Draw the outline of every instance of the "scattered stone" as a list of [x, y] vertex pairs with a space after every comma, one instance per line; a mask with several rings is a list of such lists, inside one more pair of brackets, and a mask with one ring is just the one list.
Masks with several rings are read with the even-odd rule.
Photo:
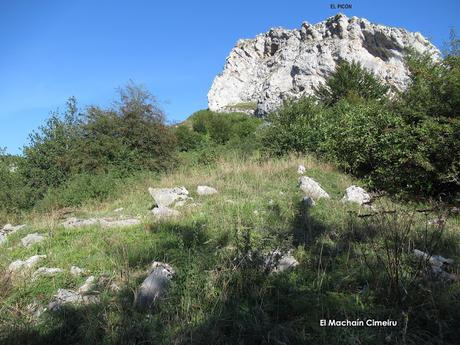
[[320, 184], [311, 178], [306, 176], [300, 176], [299, 181], [300, 189], [307, 195], [305, 196], [309, 196], [314, 199], [326, 198], [329, 199], [330, 197], [328, 193], [324, 190], [321, 188]]
[[302, 200], [302, 204], [307, 208], [308, 208], [312, 207], [316, 205], [315, 201], [309, 196], [304, 196]]
[[57, 293], [49, 304], [48, 307], [49, 310], [54, 311], [60, 310], [64, 306], [70, 304], [74, 305], [77, 304], [81, 304], [85, 305], [97, 303], [99, 302], [99, 296], [95, 295], [83, 295], [79, 293], [72, 290], [63, 289], [59, 289]]
[[265, 268], [269, 270], [270, 272], [275, 273], [282, 272], [297, 266], [299, 263], [290, 252], [284, 254], [278, 249], [266, 254], [265, 263]]
[[84, 295], [92, 293], [96, 290], [97, 286], [97, 281], [95, 277], [93, 276], [89, 276], [91, 277], [88, 277], [83, 285], [79, 288], [77, 292], [82, 295]]
[[153, 198], [159, 208], [163, 207], [167, 207], [171, 205], [178, 200], [185, 200], [189, 199], [188, 195], [189, 193], [185, 187], [175, 187], [173, 188], [149, 188], [148, 190], [150, 194]]
[[8, 235], [12, 234], [25, 227], [26, 226], [25, 224], [21, 225], [14, 226], [11, 224], [7, 224], [1, 229], [0, 230], [0, 244], [1, 244], [6, 241]]
[[301, 175], [305, 174], [306, 170], [305, 166], [303, 165], [299, 165], [297, 171], [297, 173]]
[[84, 219], [70, 218], [61, 224], [67, 229], [74, 228], [78, 228], [90, 226], [99, 225], [104, 228], [124, 227], [128, 227], [140, 224], [141, 222], [138, 218], [118, 219], [103, 218], [99, 219], [95, 218]]
[[66, 229], [73, 228], [77, 228], [90, 226], [98, 224], [99, 222], [98, 220], [94, 218], [86, 219], [78, 219], [74, 217], [68, 219], [64, 222], [62, 224]]
[[71, 275], [74, 276], [80, 276], [86, 273], [86, 270], [78, 267], [76, 266], [71, 266], [70, 271]]
[[38, 262], [46, 258], [48, 256], [44, 255], [35, 255], [24, 261], [22, 260], [17, 260], [13, 262], [9, 265], [9, 271], [12, 272], [16, 272], [33, 268]]
[[454, 260], [452, 259], [447, 259], [439, 255], [435, 255], [431, 256], [423, 251], [416, 249], [414, 249], [414, 255], [418, 258], [426, 261], [430, 264], [431, 268], [431, 272], [433, 276], [439, 279], [447, 281], [454, 281], [458, 280], [458, 275], [447, 272], [445, 271], [449, 266], [453, 264]]
[[118, 208], [113, 211], [113, 212], [118, 213], [124, 210], [124, 208], [122, 207], [120, 208]]
[[30, 234], [21, 239], [21, 242], [24, 247], [30, 247], [45, 240], [47, 238], [43, 235], [41, 235], [37, 233], [33, 233], [31, 234]]
[[172, 209], [168, 207], [160, 206], [161, 207], [156, 207], [152, 209], [152, 213], [157, 220], [161, 220], [165, 219], [172, 218], [176, 217], [180, 215], [180, 212], [176, 210]]
[[197, 186], [197, 194], [203, 196], [210, 195], [218, 193], [218, 192], [215, 188], [207, 186]]
[[371, 197], [363, 188], [353, 185], [346, 189], [346, 191], [345, 195], [342, 200], [344, 202], [352, 202], [357, 203], [360, 205], [369, 204], [371, 201]]
[[33, 280], [37, 279], [40, 277], [52, 277], [60, 273], [64, 272], [64, 270], [60, 268], [55, 268], [41, 267], [35, 271], [32, 277]]
[[153, 307], [156, 301], [162, 298], [166, 294], [170, 281], [175, 273], [173, 269], [169, 264], [161, 262], [153, 262], [151, 266], [150, 272], [146, 279], [142, 283], [136, 295], [135, 302], [138, 308], [143, 309], [148, 309]]

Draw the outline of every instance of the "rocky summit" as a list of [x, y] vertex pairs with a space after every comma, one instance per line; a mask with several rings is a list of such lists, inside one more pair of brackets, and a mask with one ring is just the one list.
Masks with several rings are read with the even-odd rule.
[[303, 95], [312, 94], [318, 85], [325, 82], [326, 78], [334, 71], [339, 61], [356, 61], [375, 74], [378, 78], [399, 90], [404, 89], [408, 82], [408, 72], [404, 62], [404, 55], [408, 48], [418, 52], [431, 54], [436, 58], [440, 56], [439, 50], [418, 32], [414, 33], [403, 29], [374, 24], [363, 18], [349, 17], [339, 14], [315, 25], [304, 22], [300, 29], [291, 30], [280, 28], [274, 28], [251, 39], [239, 40], [227, 58], [223, 72], [216, 77], [208, 94], [208, 106], [211, 111], [241, 111], [262, 116], [275, 109], [287, 98], [297, 98]]

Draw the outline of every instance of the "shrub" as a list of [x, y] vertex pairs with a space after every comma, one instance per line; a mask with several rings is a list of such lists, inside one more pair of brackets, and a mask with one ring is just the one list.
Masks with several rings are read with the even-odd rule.
[[357, 62], [353, 62], [341, 61], [338, 65], [335, 72], [331, 76], [324, 85], [320, 85], [316, 91], [316, 95], [323, 104], [332, 105], [336, 103], [341, 99], [345, 98], [351, 102], [356, 102], [360, 100], [378, 100], [384, 98], [388, 90], [388, 86], [383, 84], [370, 72], [365, 69]]
[[177, 149], [181, 152], [185, 152], [198, 149], [200, 147], [206, 142], [204, 135], [199, 132], [197, 132], [185, 125], [180, 125], [175, 128], [175, 133], [177, 140]]

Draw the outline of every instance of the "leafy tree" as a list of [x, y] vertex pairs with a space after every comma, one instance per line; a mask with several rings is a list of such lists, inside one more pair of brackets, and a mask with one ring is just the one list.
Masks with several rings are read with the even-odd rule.
[[388, 90], [388, 86], [384, 85], [370, 72], [363, 68], [359, 62], [353, 62], [341, 61], [338, 65], [335, 72], [327, 79], [326, 83], [319, 86], [316, 91], [316, 95], [322, 103], [329, 106], [335, 104], [341, 99], [345, 98], [352, 102], [356, 102], [360, 100], [378, 100], [384, 98]]

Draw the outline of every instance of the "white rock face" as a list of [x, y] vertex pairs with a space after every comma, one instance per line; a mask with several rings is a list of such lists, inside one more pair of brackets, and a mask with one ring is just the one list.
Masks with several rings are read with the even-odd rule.
[[371, 201], [371, 197], [363, 188], [356, 186], [352, 185], [346, 189], [346, 191], [345, 195], [342, 200], [344, 202], [352, 202], [357, 203], [361, 205], [370, 203]]
[[21, 239], [21, 242], [24, 247], [30, 247], [45, 240], [46, 238], [46, 237], [37, 233], [34, 233], [30, 234]]
[[270, 29], [267, 33], [261, 34], [252, 39], [239, 40], [227, 58], [223, 72], [216, 77], [208, 94], [208, 106], [211, 111], [228, 111], [244, 104], [257, 103], [256, 115], [263, 115], [277, 108], [285, 98], [295, 98], [313, 93], [315, 88], [326, 80], [335, 69], [340, 60], [360, 62], [365, 68], [371, 71], [380, 79], [400, 90], [407, 86], [408, 80], [408, 72], [403, 60], [405, 50], [410, 47], [419, 52], [429, 52], [436, 58], [440, 56], [439, 50], [419, 33], [409, 32], [403, 29], [374, 24], [365, 19], [355, 17], [349, 18], [340, 14], [314, 25], [304, 22], [300, 29], [291, 30], [280, 28]]
[[206, 195], [210, 195], [218, 193], [218, 192], [215, 188], [207, 186], [197, 186], [197, 194], [202, 196]]
[[175, 187], [173, 188], [149, 188], [148, 191], [155, 201], [158, 207], [167, 207], [171, 205], [177, 201], [190, 199], [188, 190], [184, 187]]
[[300, 188], [305, 194], [307, 196], [315, 200], [322, 198], [326, 198], [329, 199], [330, 197], [328, 193], [323, 189], [321, 188], [320, 184], [311, 178], [306, 176], [301, 176], [299, 179], [299, 184]]
[[149, 274], [140, 287], [137, 293], [136, 297], [135, 302], [138, 307], [142, 309], [147, 309], [152, 307], [158, 299], [160, 299], [166, 294], [169, 283], [175, 273], [174, 269], [170, 265], [166, 263], [160, 262], [152, 262], [151, 269]]

